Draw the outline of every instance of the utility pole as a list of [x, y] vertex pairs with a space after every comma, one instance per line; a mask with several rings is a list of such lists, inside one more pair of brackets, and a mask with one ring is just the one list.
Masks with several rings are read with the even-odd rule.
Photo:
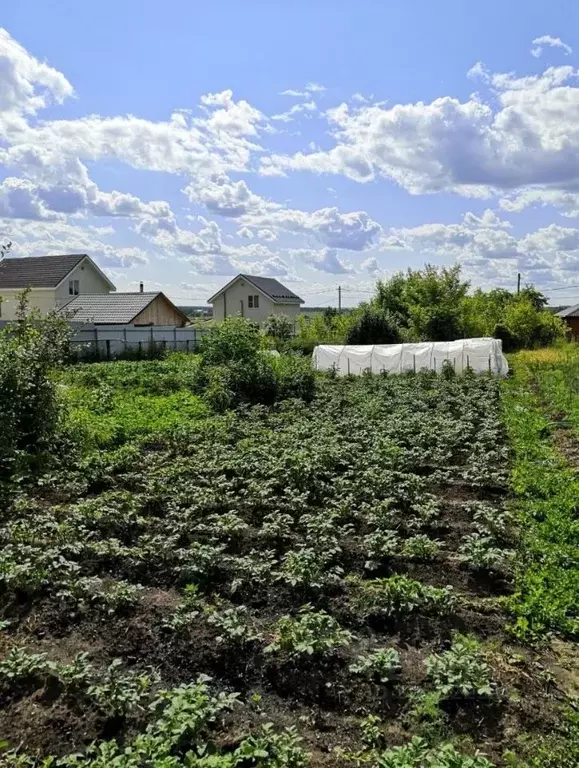
[[342, 289], [340, 285], [338, 288], [338, 313], [341, 314], [342, 308]]
[[520, 292], [521, 277], [521, 273], [519, 272], [517, 276], [517, 294], [521, 293]]

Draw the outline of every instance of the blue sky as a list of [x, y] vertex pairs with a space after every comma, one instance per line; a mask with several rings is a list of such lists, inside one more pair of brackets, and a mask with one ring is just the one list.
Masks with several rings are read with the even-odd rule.
[[108, 271], [119, 289], [134, 289], [140, 280], [182, 303], [201, 303], [238, 271], [277, 276], [312, 304], [334, 304], [341, 284], [347, 305], [368, 297], [377, 278], [411, 265], [460, 263], [473, 285], [514, 287], [517, 272], [543, 288], [556, 304], [579, 297], [579, 190], [579, 9], [577, 2], [429, 2], [219, 1], [209, 3], [100, 0], [99, 4], [23, 0], [3, 9], [0, 42], [0, 235], [13, 241], [14, 255], [87, 251]]

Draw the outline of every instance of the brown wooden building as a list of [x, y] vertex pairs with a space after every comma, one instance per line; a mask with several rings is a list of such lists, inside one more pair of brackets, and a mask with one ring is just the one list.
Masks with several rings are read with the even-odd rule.
[[571, 336], [574, 341], [579, 341], [579, 304], [567, 308], [556, 313], [567, 325]]
[[60, 309], [61, 314], [66, 314], [72, 323], [89, 323], [95, 325], [131, 325], [136, 327], [151, 326], [159, 326], [182, 327], [188, 323], [188, 317], [180, 310], [161, 292], [122, 293], [116, 292], [105, 294], [79, 295]]

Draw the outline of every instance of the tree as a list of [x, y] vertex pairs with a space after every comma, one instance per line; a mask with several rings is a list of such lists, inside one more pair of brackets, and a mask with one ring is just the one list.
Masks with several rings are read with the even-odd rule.
[[462, 336], [464, 332], [463, 302], [470, 284], [460, 279], [460, 266], [456, 265], [450, 268], [426, 265], [423, 270], [409, 270], [406, 274], [398, 273], [387, 281], [380, 281], [377, 286], [377, 293], [373, 303], [391, 316], [395, 323], [402, 328], [404, 337], [414, 341], [426, 340], [435, 341], [453, 340]]
[[394, 320], [389, 314], [374, 306], [370, 305], [364, 305], [346, 335], [346, 344], [381, 344], [398, 343], [400, 340], [400, 333], [399, 328]]

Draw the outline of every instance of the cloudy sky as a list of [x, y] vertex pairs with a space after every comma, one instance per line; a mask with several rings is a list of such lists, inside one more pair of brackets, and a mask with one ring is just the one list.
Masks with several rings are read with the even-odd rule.
[[368, 297], [376, 278], [402, 268], [460, 262], [473, 285], [515, 287], [517, 274], [543, 288], [555, 304], [579, 298], [579, 4], [574, 0], [487, 0], [483, 4], [456, 0], [355, 0], [215, 0], [211, 2], [132, 0], [81, 3], [70, 0], [22, 0], [2, 7], [0, 38], [0, 237], [12, 240], [14, 256], [86, 251], [106, 270], [120, 289], [133, 290], [141, 279], [181, 303], [205, 303], [208, 296], [239, 271], [277, 277], [312, 304], [336, 304], [338, 284], [348, 305]]

